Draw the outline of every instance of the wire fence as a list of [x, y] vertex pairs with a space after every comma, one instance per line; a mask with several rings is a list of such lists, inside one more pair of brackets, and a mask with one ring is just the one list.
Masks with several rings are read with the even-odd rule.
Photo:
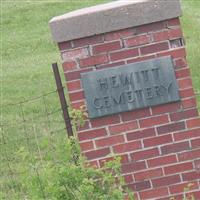
[[[24, 182], [30, 174], [30, 170], [39, 178], [37, 180], [41, 190], [44, 194], [44, 199], [46, 199], [42, 186], [42, 182], [40, 182], [40, 175], [43, 171], [42, 165], [45, 166], [45, 160], [49, 156], [56, 163], [61, 162], [60, 157], [56, 149], [67, 137], [67, 133], [62, 111], [58, 97], [57, 90], [55, 90], [34, 98], [26, 100], [13, 104], [2, 105], [2, 112], [3, 118], [0, 125], [0, 131], [1, 133], [0, 138], [1, 156], [0, 161], [1, 165], [0, 178], [0, 199], [12, 200], [15, 199], [29, 199], [26, 189], [26, 184]], [[39, 166], [34, 166], [34, 163], [40, 163]], [[31, 169], [31, 164], [33, 165]]]

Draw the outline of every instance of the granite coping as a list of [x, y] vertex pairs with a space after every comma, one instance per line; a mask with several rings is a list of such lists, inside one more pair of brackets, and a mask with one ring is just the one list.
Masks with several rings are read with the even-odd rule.
[[119, 0], [107, 3], [81, 9], [70, 12], [60, 16], [53, 17], [49, 22], [50, 27], [53, 39], [57, 43], [91, 36], [99, 34], [137, 26], [142, 25], [173, 18], [181, 16], [181, 9], [179, 0]]

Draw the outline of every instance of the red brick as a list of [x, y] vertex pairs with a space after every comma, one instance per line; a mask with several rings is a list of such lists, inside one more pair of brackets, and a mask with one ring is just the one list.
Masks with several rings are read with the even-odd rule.
[[72, 71], [74, 72], [69, 72], [65, 73], [65, 77], [67, 81], [76, 80], [81, 78], [81, 73], [83, 73], [88, 72], [93, 70], [91, 69], [80, 69], [82, 70]]
[[119, 115], [113, 115], [111, 116], [104, 117], [102, 118], [92, 119], [90, 120], [91, 122], [92, 127], [98, 127], [108, 125], [119, 123], [120, 123], [120, 120]]
[[172, 136], [173, 135], [168, 134], [170, 135], [165, 135], [156, 137], [150, 138], [143, 140], [144, 147], [148, 147], [160, 145], [172, 142], [173, 141]]
[[191, 141], [191, 144], [193, 149], [198, 148], [200, 148], [200, 138], [195, 138], [195, 139]]
[[95, 56], [92, 56], [87, 58], [81, 59], [80, 60], [80, 67], [85, 67], [98, 65], [103, 64], [108, 62], [108, 58], [107, 55], [99, 55]]
[[195, 191], [197, 192], [190, 192], [189, 195], [194, 197], [194, 199], [198, 200], [198, 199], [200, 196], [200, 191]]
[[84, 46], [91, 45], [103, 42], [103, 36], [101, 35], [96, 35], [94, 36], [89, 37], [73, 40], [72, 42], [74, 47], [79, 47]]
[[150, 110], [149, 108], [144, 108], [146, 109], [143, 109], [132, 111], [127, 112], [123, 113], [121, 113], [122, 122], [123, 121], [128, 121], [135, 120], [141, 118], [147, 117], [151, 115]]
[[123, 143], [124, 141], [124, 135], [118, 135], [116, 136], [106, 137], [102, 139], [96, 140], [95, 142], [97, 147], [101, 147], [110, 146], [117, 144]]
[[145, 44], [149, 43], [150, 40], [148, 35], [137, 35], [139, 36], [135, 36], [131, 38], [129, 38], [125, 40], [124, 41], [127, 47], [131, 47]]
[[79, 58], [84, 58], [88, 56], [89, 54], [88, 50], [86, 49], [88, 48], [82, 48], [78, 49], [74, 49], [69, 51], [65, 51], [61, 53], [62, 59], [65, 63], [66, 60], [67, 62], [73, 60], [77, 59], [77, 58], [81, 59]]
[[170, 155], [168, 156], [164, 156], [157, 158], [151, 159], [147, 161], [148, 165], [148, 167], [154, 167], [158, 166], [167, 165], [174, 163], [178, 162], [177, 161], [177, 159], [175, 155]]
[[157, 116], [149, 118], [139, 120], [140, 127], [142, 128], [149, 127], [157, 125], [162, 124], [169, 122], [168, 117], [167, 115], [163, 115], [161, 116]]
[[192, 138], [200, 137], [200, 128], [196, 128], [198, 129], [194, 129], [180, 132], [174, 134], [174, 140], [177, 141], [183, 140], [187, 139]]
[[[169, 188], [171, 194], [182, 193], [186, 187], [187, 188], [190, 190], [193, 190], [198, 189], [198, 183], [196, 182], [189, 182], [191, 183], [186, 182], [188, 183], [183, 183], [171, 186]], [[188, 187], [188, 185], [190, 185], [189, 189]]]
[[93, 46], [92, 51], [93, 51], [93, 55], [94, 54], [104, 53], [116, 50], [121, 49], [121, 46], [120, 41], [115, 41], [113, 42], [105, 43]]
[[190, 148], [189, 142], [183, 142], [179, 143], [176, 143], [168, 145], [163, 146], [161, 147], [161, 151], [163, 155], [166, 154], [174, 153], [179, 152], [186, 150], [189, 150]]
[[180, 24], [180, 19], [178, 18], [172, 18], [174, 19], [169, 19], [168, 22], [168, 27], [173, 26], [179, 26]]
[[161, 198], [155, 199], [158, 200], [183, 200], [184, 196], [183, 198], [183, 194], [178, 194], [180, 195], [175, 195]]
[[179, 80], [178, 81], [179, 89], [184, 89], [193, 87], [192, 86], [192, 81], [190, 77], [186, 78], [183, 79]]
[[169, 133], [181, 130], [184, 130], [185, 128], [185, 122], [176, 122], [178, 123], [173, 123], [157, 127], [157, 130], [158, 134], [162, 134]]
[[172, 103], [163, 105], [159, 105], [154, 107], [152, 107], [152, 114], [154, 115], [163, 114], [161, 113], [166, 113], [174, 111], [178, 111], [180, 109], [181, 105], [179, 102], [177, 103]]
[[127, 174], [129, 175], [125, 175], [123, 176], [126, 184], [131, 183], [133, 182], [133, 178], [131, 174]]
[[178, 158], [180, 162], [183, 161], [196, 159], [200, 157], [200, 149], [195, 149], [197, 150], [194, 150], [186, 152], [180, 153], [178, 156]]
[[77, 80], [73, 81], [67, 82], [67, 87], [68, 91], [73, 91], [82, 89], [81, 88], [81, 84], [80, 80]]
[[[86, 116], [84, 119], [84, 123], [81, 127], [78, 123], [77, 126], [77, 130], [78, 132], [85, 131], [87, 129], [89, 129], [89, 121], [90, 120], [86, 119]], [[79, 103], [79, 102], [78, 101], [78, 103]], [[79, 107], [79, 109], [80, 109], [80, 108]]]
[[186, 110], [178, 112], [177, 112], [170, 114], [170, 117], [171, 121], [177, 121], [190, 118], [198, 116], [198, 110], [196, 109], [189, 109], [191, 110]]
[[197, 98], [190, 98], [182, 100], [182, 105], [184, 109], [188, 108], [187, 109], [191, 108], [195, 108], [197, 106], [196, 99]]
[[199, 180], [200, 178], [200, 173], [195, 171], [191, 172], [183, 173], [182, 175], [183, 181], [190, 181]]
[[164, 171], [166, 175], [180, 173], [180, 172], [189, 171], [193, 169], [193, 165], [192, 162], [190, 162], [188, 163], [176, 164], [172, 166], [165, 167], [164, 170]]
[[156, 168], [158, 169], [154, 169], [140, 172], [134, 173], [134, 176], [136, 181], [140, 181], [148, 179], [153, 179], [151, 178], [159, 177], [163, 175], [162, 169], [160, 168]]
[[185, 58], [179, 58], [175, 59], [174, 63], [175, 61], [175, 65], [176, 69], [183, 68], [187, 67], [187, 63]]
[[122, 38], [131, 36], [135, 34], [135, 30], [131, 28], [131, 29], [129, 28], [127, 29], [125, 29], [113, 32], [107, 33], [106, 33], [104, 37], [106, 41], [117, 40]]
[[73, 101], [83, 100], [85, 98], [84, 93], [83, 91], [79, 91], [77, 92], [69, 93], [69, 94], [70, 101], [74, 102]]
[[183, 36], [181, 29], [179, 27], [175, 29], [173, 29], [163, 30], [159, 32], [156, 32], [152, 34], [153, 36], [154, 41], [158, 42], [161, 41], [172, 39], [178, 38], [182, 38]]
[[186, 194], [186, 198], [189, 200], [199, 200], [200, 195], [200, 191], [193, 191], [195, 192], [191, 192]]
[[144, 55], [158, 52], [166, 50], [170, 49], [169, 48], [168, 42], [160, 42], [162, 43], [158, 43], [145, 46], [140, 48], [141, 54]]
[[180, 96], [182, 99], [188, 97], [194, 96], [194, 92], [193, 88], [189, 88], [189, 89], [180, 90], [180, 92], [179, 90]]
[[87, 159], [90, 160], [103, 157], [108, 156], [106, 155], [110, 154], [110, 149], [108, 148], [104, 148], [102, 149], [90, 151], [84, 153]]
[[168, 189], [166, 188], [158, 188], [160, 189], [154, 188], [156, 189], [147, 190], [140, 193], [140, 197], [142, 200], [151, 199], [151, 198], [154, 199], [157, 197], [160, 197], [168, 195]]
[[146, 138], [151, 137], [156, 135], [155, 130], [154, 128], [148, 128], [146, 129], [140, 130], [129, 133], [127, 133], [127, 139], [128, 141], [141, 139], [142, 138]]
[[71, 43], [69, 40], [68, 42], [64, 42], [58, 43], [58, 46], [60, 51], [65, 50], [71, 49], [72, 47]]
[[100, 69], [109, 68], [118, 66], [126, 64], [125, 63], [125, 61], [121, 61], [119, 62], [112, 63], [101, 65], [99, 65], [95, 68]]
[[169, 37], [168, 30], [161, 30], [163, 31], [153, 33], [152, 36], [153, 34], [153, 40], [156, 42], [167, 40], [169, 39]]
[[154, 149], [142, 150], [144, 151], [135, 152], [130, 155], [132, 160], [136, 161], [138, 160], [142, 160], [155, 157], [159, 156], [159, 152], [158, 148], [152, 148]]
[[174, 73], [176, 74], [176, 79], [185, 78], [190, 76], [190, 72], [189, 68], [185, 68], [183, 69], [178, 70]]
[[190, 119], [186, 121], [187, 127], [190, 128], [200, 127], [200, 117], [196, 118]]
[[143, 61], [148, 60], [156, 57], [154, 56], [156, 55], [148, 55], [146, 56], [138, 57], [131, 59], [127, 60], [127, 64], [132, 63]]
[[174, 29], [169, 29], [168, 34], [169, 35], [169, 39], [182, 38], [183, 36], [181, 28], [178, 28]]
[[86, 151], [94, 149], [94, 145], [92, 141], [86, 141], [88, 142], [84, 142], [80, 143], [80, 146], [82, 151]]
[[129, 152], [139, 149], [141, 149], [142, 145], [141, 146], [141, 142], [137, 141], [133, 141], [133, 142], [126, 143], [113, 146], [113, 149], [114, 153], [122, 153]]
[[136, 32], [137, 34], [149, 32], [161, 30], [165, 28], [165, 26], [164, 22], [157, 22], [153, 23], [145, 25], [138, 26], [136, 29]]
[[125, 132], [133, 130], [138, 128], [138, 126], [137, 121], [130, 121], [132, 122], [127, 122], [122, 124], [112, 125], [114, 126], [109, 126], [109, 130], [110, 134], [116, 134]]
[[108, 135], [107, 134], [106, 129], [102, 128], [98, 129], [90, 130], [87, 131], [81, 132], [78, 133], [78, 137], [80, 141], [92, 139], [104, 136]]
[[142, 171], [140, 170], [146, 169], [146, 165], [144, 161], [139, 161], [141, 162], [133, 162], [122, 165], [122, 173], [129, 173], [137, 171]]
[[196, 160], [194, 160], [194, 167], [196, 171], [200, 173], [200, 159]]
[[133, 191], [140, 191], [145, 190], [151, 188], [151, 185], [149, 181], [140, 181], [142, 182], [137, 182], [130, 184], [127, 185], [127, 187], [131, 189]]
[[174, 175], [172, 176], [167, 176], [169, 177], [165, 176], [165, 177], [152, 180], [153, 187], [158, 187], [167, 186], [177, 183], [181, 182], [180, 176], [178, 175]]
[[69, 62], [65, 62], [62, 64], [63, 68], [63, 70], [64, 72], [69, 71], [76, 69], [77, 69], [77, 65], [75, 61], [71, 61]]
[[129, 50], [124, 50], [116, 52], [110, 54], [111, 61], [115, 61], [124, 59], [128, 58], [132, 58], [133, 57], [139, 56], [139, 52], [138, 49], [127, 49]]
[[79, 126], [77, 127], [77, 131], [82, 131], [88, 129], [89, 129], [89, 122], [87, 121], [85, 121], [83, 126]]
[[[156, 200], [157, 200], [171, 200], [173, 198], [171, 197], [167, 196], [169, 197], [156, 198]], [[177, 200], [183, 200], [179, 198], [181, 197], [179, 197], [180, 195], [177, 197], [176, 195], [176, 198], [173, 196], [174, 199]], [[183, 196], [182, 195], [182, 197], [183, 197]], [[170, 198], [171, 198], [171, 199], [170, 199]]]
[[83, 101], [78, 101], [80, 102], [71, 103], [72, 108], [76, 109], [80, 109], [83, 105], [85, 108], [85, 102]]
[[160, 57], [171, 55], [173, 59], [176, 58], [180, 58], [181, 57], [185, 58], [186, 54], [185, 48], [177, 48], [179, 49], [164, 51], [166, 52], [159, 52], [158, 51], [157, 56]]
[[122, 154], [117, 156], [120, 156], [121, 160], [120, 159], [121, 164], [124, 164], [129, 162], [129, 158], [127, 154]]

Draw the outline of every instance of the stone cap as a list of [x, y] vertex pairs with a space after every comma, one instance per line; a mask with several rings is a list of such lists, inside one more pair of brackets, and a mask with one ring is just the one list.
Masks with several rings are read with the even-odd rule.
[[180, 4], [179, 0], [120, 0], [95, 6], [81, 9], [67, 13], [63, 15], [52, 18], [49, 23], [53, 39], [56, 42], [70, 41], [75, 39], [82, 38], [103, 33], [109, 32], [141, 25], [178, 17], [181, 15], [181, 11]]

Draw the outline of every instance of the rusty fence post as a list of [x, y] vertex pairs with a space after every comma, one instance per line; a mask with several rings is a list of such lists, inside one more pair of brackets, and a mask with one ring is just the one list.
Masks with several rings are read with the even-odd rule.
[[53, 63], [52, 66], [55, 79], [56, 84], [59, 97], [61, 105], [62, 110], [63, 112], [63, 116], [67, 132], [68, 137], [75, 135], [73, 133], [73, 132], [70, 118], [68, 110], [68, 106], [66, 101], [63, 88], [60, 76], [60, 73], [59, 72], [57, 63]]

